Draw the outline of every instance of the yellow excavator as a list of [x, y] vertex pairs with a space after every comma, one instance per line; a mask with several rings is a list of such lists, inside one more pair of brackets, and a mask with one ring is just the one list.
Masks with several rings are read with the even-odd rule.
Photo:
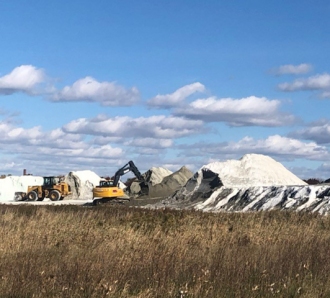
[[99, 185], [93, 188], [93, 205], [97, 205], [103, 203], [112, 202], [120, 203], [131, 200], [124, 192], [124, 190], [118, 187], [120, 177], [131, 171], [136, 177], [140, 183], [141, 189], [143, 193], [148, 193], [148, 187], [146, 184], [145, 180], [138, 169], [135, 165], [133, 161], [129, 161], [128, 163], [118, 170], [116, 172], [112, 180], [104, 180], [100, 181]]

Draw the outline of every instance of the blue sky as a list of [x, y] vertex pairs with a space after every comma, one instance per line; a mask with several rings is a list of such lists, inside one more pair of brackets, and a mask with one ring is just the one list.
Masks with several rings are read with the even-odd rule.
[[24, 1], [0, 1], [0, 138], [0, 173], [18, 175], [25, 169], [36, 175], [56, 175], [78, 170], [91, 170], [100, 175], [111, 175], [129, 160], [134, 160], [142, 172], [153, 166], [162, 166], [174, 171], [185, 165], [193, 171], [210, 162], [241, 158], [246, 153], [258, 153], [268, 155], [280, 162], [302, 179], [316, 177], [324, 180], [330, 177], [329, 147], [330, 141], [330, 63], [329, 58], [330, 2], [323, 1], [210, 1], [191, 0], [171, 1], [84, 0], [76, 1]]

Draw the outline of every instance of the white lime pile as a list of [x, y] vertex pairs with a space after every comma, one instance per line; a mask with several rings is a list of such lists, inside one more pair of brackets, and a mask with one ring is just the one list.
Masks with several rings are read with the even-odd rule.
[[203, 166], [197, 173], [201, 173], [208, 170], [218, 175], [223, 185], [228, 187], [231, 186], [265, 186], [288, 185], [307, 185], [306, 183], [284, 167], [282, 164], [267, 156], [259, 154], [246, 154], [239, 160], [229, 160], [222, 162], [214, 162]]

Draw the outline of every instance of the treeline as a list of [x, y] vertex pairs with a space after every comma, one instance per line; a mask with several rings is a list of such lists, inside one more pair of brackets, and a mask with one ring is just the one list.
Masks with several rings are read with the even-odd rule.
[[330, 179], [324, 180], [316, 178], [311, 178], [303, 180], [305, 182], [310, 185], [315, 185], [325, 183], [330, 183]]

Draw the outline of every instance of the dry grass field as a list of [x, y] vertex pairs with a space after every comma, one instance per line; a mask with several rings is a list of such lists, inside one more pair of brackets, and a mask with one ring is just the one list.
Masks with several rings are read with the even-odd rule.
[[315, 214], [293, 213], [282, 211], [250, 213], [226, 213], [214, 214], [190, 211], [152, 210], [101, 205], [96, 207], [66, 206], [11, 206], [1, 205], [0, 254], [0, 297], [269, 297], [330, 297], [330, 219]]

